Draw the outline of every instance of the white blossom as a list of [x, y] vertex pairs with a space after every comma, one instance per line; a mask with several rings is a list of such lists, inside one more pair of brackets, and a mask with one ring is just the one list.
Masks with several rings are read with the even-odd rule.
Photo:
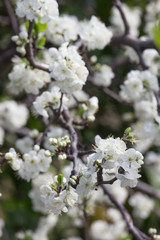
[[143, 100], [139, 101], [134, 104], [135, 113], [136, 117], [142, 121], [153, 120], [158, 116], [157, 107], [157, 101], [155, 97], [153, 95], [152, 99], [148, 100]]
[[127, 150], [126, 149], [125, 153], [120, 156], [118, 160], [119, 162], [120, 168], [116, 174], [116, 176], [121, 182], [121, 186], [124, 187], [128, 186], [133, 187], [135, 187], [137, 184], [137, 179], [142, 176], [138, 173], [139, 171], [139, 169], [143, 163], [143, 157], [141, 153], [132, 148], [131, 148]]
[[5, 133], [3, 129], [3, 128], [0, 127], [0, 145], [3, 145]]
[[6, 158], [9, 162], [9, 163], [14, 171], [15, 171], [19, 170], [22, 164], [22, 161], [19, 157], [14, 148], [10, 148], [8, 153], [5, 154], [5, 160]]
[[1, 217], [0, 219], [0, 237], [2, 237], [3, 232], [3, 228], [5, 224], [3, 219]]
[[143, 219], [145, 219], [149, 216], [151, 212], [154, 208], [154, 201], [146, 195], [141, 193], [135, 193], [135, 194], [131, 196], [129, 200], [129, 204], [133, 207], [133, 213], [135, 217], [139, 217]]
[[[138, 29], [140, 25], [141, 21], [141, 12], [140, 8], [136, 7], [134, 7], [130, 8], [127, 4], [123, 3], [122, 4], [122, 8], [126, 17], [127, 21], [129, 25], [130, 31], [132, 36], [136, 36], [135, 37], [139, 35], [139, 33]], [[112, 9], [110, 20], [112, 25], [113, 25], [113, 31], [117, 33], [124, 33], [124, 24], [122, 18], [118, 9], [114, 6]]]
[[24, 154], [23, 157], [24, 160], [22, 165], [18, 172], [18, 173], [22, 178], [27, 180], [28, 181], [29, 181], [37, 176], [41, 172], [47, 172], [48, 169], [52, 160], [51, 157], [46, 157], [44, 149], [40, 149], [38, 152], [34, 151], [33, 150], [28, 153]]
[[17, 102], [12, 100], [8, 100], [0, 103], [0, 125], [6, 127], [9, 131], [13, 131], [22, 127], [26, 124], [29, 115], [28, 110], [25, 105], [21, 104], [17, 104]]
[[19, 62], [15, 64], [12, 71], [8, 76], [10, 80], [8, 87], [9, 90], [12, 94], [17, 95], [23, 91], [24, 91], [27, 93], [38, 94], [40, 89], [47, 83], [50, 82], [50, 77], [48, 73], [41, 70], [35, 69], [31, 69], [28, 65], [26, 68], [26, 64], [22, 62]]
[[78, 52], [76, 46], [68, 46], [68, 43], [64, 43], [58, 50], [55, 48], [50, 48], [49, 51], [50, 55], [53, 60], [53, 61], [50, 67], [50, 76], [54, 78], [56, 80], [55, 85], [59, 86], [62, 92], [69, 93], [67, 94], [72, 94], [74, 91], [81, 90], [86, 81], [88, 75], [88, 71], [86, 67], [84, 62]]
[[29, 21], [36, 20], [39, 18], [40, 18], [40, 22], [43, 23], [48, 22], [48, 20], [53, 19], [53, 18], [58, 16], [58, 5], [56, 1], [54, 0], [18, 0], [17, 3], [16, 13], [18, 17], [23, 18], [21, 17], [26, 17]]
[[104, 23], [101, 22], [97, 17], [93, 16], [92, 16], [90, 20], [91, 21], [82, 22], [80, 25], [79, 34], [81, 39], [83, 43], [88, 49], [89, 50], [99, 49], [103, 49], [104, 47], [110, 43], [112, 36], [112, 32], [106, 27]]
[[26, 136], [20, 139], [17, 139], [16, 143], [15, 144], [17, 149], [23, 154], [28, 152], [32, 150], [34, 142], [33, 143], [33, 139], [28, 136]]
[[94, 116], [98, 109], [98, 99], [95, 95], [94, 97], [92, 97], [88, 100], [87, 107], [86, 111], [84, 111], [83, 116], [83, 118], [88, 120], [89, 121], [92, 117], [94, 121], [95, 120], [95, 116]]
[[101, 65], [99, 69], [97, 69], [99, 70], [95, 72], [93, 79], [93, 83], [98, 86], [103, 86], [107, 87], [111, 85], [111, 82], [115, 75], [114, 74], [111, 68], [112, 67], [107, 66], [109, 65], [102, 64], [104, 65]]
[[55, 176], [53, 180], [52, 178], [52, 182], [50, 182], [47, 184], [41, 186], [40, 188], [41, 194], [41, 198], [45, 205], [45, 208], [56, 215], [58, 215], [62, 212], [67, 212], [69, 206], [73, 207], [77, 201], [78, 200], [78, 196], [74, 189], [71, 187], [67, 187], [66, 184], [66, 180], [63, 176], [62, 184], [61, 182], [61, 188], [63, 188], [65, 186], [68, 188], [64, 189], [59, 190], [58, 191], [60, 184], [58, 181], [58, 176]]
[[[52, 88], [50, 92], [49, 91], [45, 91], [39, 96], [36, 99], [33, 103], [34, 108], [36, 112], [37, 113], [45, 118], [47, 118], [49, 117], [48, 113], [47, 109], [48, 111], [49, 106], [52, 106], [53, 109], [58, 109], [60, 106], [61, 97], [61, 93], [59, 87], [56, 87], [56, 86]], [[62, 100], [64, 104], [64, 99], [66, 103], [66, 97], [64, 96]]]
[[52, 20], [48, 22], [48, 27], [45, 32], [46, 37], [48, 41], [59, 46], [63, 43], [65, 42], [69, 42], [71, 40], [75, 40], [77, 39], [78, 31], [78, 21], [76, 17], [75, 16], [63, 15], [62, 16], [55, 18]]

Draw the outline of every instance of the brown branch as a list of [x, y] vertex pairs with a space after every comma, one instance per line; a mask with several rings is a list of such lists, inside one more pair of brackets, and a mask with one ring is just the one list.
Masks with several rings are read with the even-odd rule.
[[156, 49], [156, 47], [153, 41], [154, 40], [145, 40], [147, 41], [140, 40], [135, 38], [130, 35], [120, 35], [118, 36], [113, 36], [111, 40], [111, 44], [115, 45], [126, 45], [132, 47], [136, 52], [139, 57], [139, 60], [141, 65], [143, 69], [143, 70], [148, 69], [148, 68], [145, 63], [143, 58], [142, 55], [143, 50], [148, 49], [152, 49], [152, 48]]
[[115, 197], [108, 189], [106, 186], [102, 185], [101, 186], [104, 192], [104, 194], [106, 194], [114, 205], [118, 208], [124, 219], [126, 223], [130, 233], [138, 240], [151, 240], [151, 238], [142, 232], [135, 226], [131, 217], [127, 210]]
[[124, 105], [128, 106], [132, 106], [132, 104], [125, 101], [117, 94], [108, 88], [106, 87], [101, 87], [101, 88], [103, 91], [105, 93], [112, 98], [118, 102]]
[[[78, 151], [77, 147], [78, 143], [78, 138], [77, 133], [74, 128], [72, 124], [73, 122], [72, 118], [71, 118], [67, 109], [65, 109], [62, 111], [62, 115], [64, 118], [64, 120], [62, 120], [62, 116], [60, 119], [61, 121], [64, 125], [64, 126], [69, 132], [71, 140], [71, 147], [70, 145], [71, 151], [71, 155], [73, 158], [73, 169], [71, 173], [71, 175], [77, 175], [78, 173], [78, 159], [77, 161], [78, 155]], [[65, 119], [65, 123], [64, 121]]]
[[42, 64], [37, 62], [36, 61], [34, 57], [33, 41], [32, 36], [32, 32], [34, 25], [34, 21], [30, 21], [29, 24], [28, 37], [29, 43], [28, 43], [26, 48], [27, 54], [27, 56], [26, 56], [30, 63], [32, 67], [42, 70], [49, 73], [50, 72], [48, 66], [46, 64]]
[[115, 0], [114, 3], [114, 4], [117, 8], [119, 11], [123, 21], [125, 30], [124, 35], [128, 35], [130, 30], [130, 28], [127, 20], [124, 12], [121, 4], [120, 0]]
[[113, 179], [106, 181], [102, 181], [97, 183], [97, 185], [105, 184], [109, 184], [112, 185], [117, 179], [115, 176]]
[[153, 187], [148, 184], [141, 181], [138, 181], [138, 183], [135, 189], [136, 189], [136, 190], [148, 195], [149, 196], [156, 199], [160, 200], [160, 193], [153, 188]]
[[3, 0], [3, 2], [7, 11], [8, 15], [10, 19], [10, 23], [14, 34], [18, 35], [19, 33], [19, 27], [17, 19], [12, 9], [11, 5], [11, 1], [9, 0]]

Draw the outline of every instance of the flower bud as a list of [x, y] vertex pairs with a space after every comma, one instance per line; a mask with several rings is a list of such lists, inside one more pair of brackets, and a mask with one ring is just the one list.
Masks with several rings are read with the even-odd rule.
[[75, 180], [71, 178], [69, 180], [72, 185], [76, 185], [77, 184]]
[[95, 116], [90, 116], [86, 119], [90, 122], [94, 122], [95, 120]]
[[46, 150], [44, 154], [45, 154], [46, 157], [50, 157], [51, 156], [51, 152], [48, 150]]
[[34, 145], [33, 150], [34, 148], [34, 151], [38, 152], [40, 150], [40, 146], [38, 145]]
[[52, 145], [56, 146], [58, 144], [58, 140], [55, 138], [49, 138], [49, 143]]

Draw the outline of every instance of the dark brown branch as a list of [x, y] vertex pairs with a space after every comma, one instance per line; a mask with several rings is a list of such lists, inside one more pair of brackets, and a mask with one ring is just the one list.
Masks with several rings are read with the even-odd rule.
[[125, 101], [117, 94], [108, 88], [106, 87], [102, 87], [103, 92], [105, 93], [112, 98], [118, 102], [124, 105], [128, 106], [132, 106], [132, 104]]
[[148, 184], [141, 181], [138, 181], [138, 183], [136, 187], [136, 191], [137, 190], [145, 194], [146, 194], [151, 197], [156, 199], [160, 200], [160, 193], [153, 188], [153, 187]]
[[10, 23], [12, 27], [13, 33], [17, 35], [19, 34], [19, 27], [17, 19], [12, 9], [10, 0], [3, 0], [3, 2], [7, 11], [8, 15], [10, 19]]
[[32, 67], [42, 70], [49, 73], [49, 69], [47, 65], [46, 64], [42, 64], [37, 62], [36, 61], [34, 57], [33, 41], [32, 36], [32, 31], [34, 26], [34, 22], [32, 21], [33, 22], [29, 22], [28, 38], [29, 42], [27, 45], [26, 49], [27, 53], [27, 56], [26, 56], [30, 63]]
[[147, 41], [140, 40], [135, 38], [130, 35], [121, 35], [117, 36], [113, 36], [111, 40], [111, 44], [122, 45], [120, 44], [125, 45], [131, 47], [134, 49], [139, 57], [139, 60], [141, 65], [143, 69], [143, 70], [148, 69], [148, 68], [145, 63], [143, 58], [142, 55], [143, 50], [147, 49], [151, 49], [152, 48], [156, 49], [156, 47], [153, 41], [154, 40], [145, 40]]
[[139, 230], [134, 224], [130, 215], [126, 209], [115, 197], [108, 189], [106, 186], [102, 185], [101, 186], [104, 192], [104, 194], [106, 194], [114, 205], [118, 208], [124, 219], [126, 223], [130, 233], [138, 240], [151, 240], [151, 238]]
[[112, 185], [117, 179], [115, 176], [113, 179], [106, 181], [102, 181], [97, 183], [97, 185], [105, 184], [109, 184]]
[[124, 35], [128, 35], [129, 33], [129, 29], [130, 31], [129, 25], [124, 12], [121, 4], [120, 0], [115, 0], [114, 4], [117, 8], [119, 11], [123, 21], [125, 30]]

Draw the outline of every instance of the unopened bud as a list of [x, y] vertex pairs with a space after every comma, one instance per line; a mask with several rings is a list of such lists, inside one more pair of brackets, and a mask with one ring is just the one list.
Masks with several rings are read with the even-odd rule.
[[32, 138], [36, 138], [38, 136], [39, 132], [37, 129], [33, 129], [33, 130], [29, 132], [29, 136]]
[[33, 150], [34, 148], [34, 151], [38, 152], [40, 150], [40, 146], [38, 145], [34, 145]]
[[49, 143], [52, 145], [56, 146], [58, 142], [59, 141], [55, 138], [49, 138]]
[[18, 41], [19, 37], [16, 35], [14, 36], [13, 37], [12, 35], [11, 40], [14, 42]]
[[69, 180], [72, 185], [76, 185], [77, 184], [75, 180], [72, 178], [69, 179]]
[[22, 39], [26, 39], [28, 36], [27, 32], [23, 32], [25, 31], [21, 32], [20, 31], [19, 37]]
[[81, 107], [83, 110], [83, 111], [87, 111], [88, 109], [87, 105], [86, 104], [82, 104]]
[[63, 154], [59, 154], [58, 156], [58, 160], [66, 160], [67, 157], [65, 153]]
[[51, 152], [48, 150], [45, 151], [45, 156], [48, 157], [52, 156], [51, 155]]
[[90, 116], [86, 119], [90, 122], [94, 122], [95, 120], [95, 116]]
[[10, 160], [13, 158], [13, 154], [10, 152], [9, 152], [5, 154], [5, 159]]
[[157, 233], [157, 229], [155, 228], [149, 228], [148, 233], [151, 235], [153, 235]]

